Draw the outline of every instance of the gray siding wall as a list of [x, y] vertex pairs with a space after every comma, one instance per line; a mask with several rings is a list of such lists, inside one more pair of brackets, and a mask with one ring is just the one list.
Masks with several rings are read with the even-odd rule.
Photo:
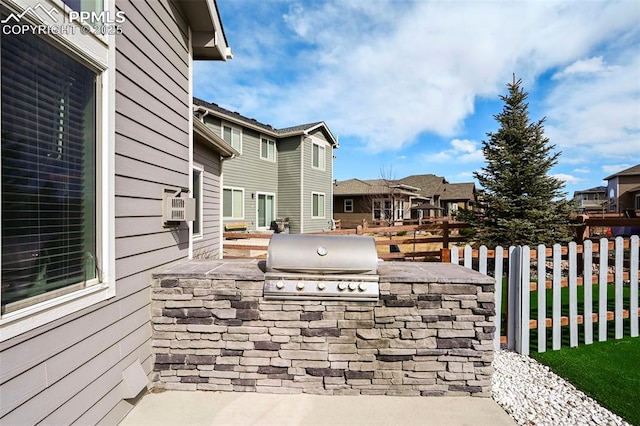
[[193, 248], [193, 258], [219, 258], [220, 250], [220, 223], [221, 205], [220, 194], [221, 188], [220, 184], [221, 162], [219, 153], [197, 142], [194, 147], [194, 162], [203, 167], [203, 217], [202, 238], [194, 241]]
[[[236, 223], [246, 223], [249, 230], [257, 230], [257, 192], [275, 194], [276, 216], [279, 216], [278, 209], [279, 204], [278, 193], [278, 168], [279, 154], [276, 153], [276, 162], [261, 159], [260, 153], [261, 134], [253, 130], [229, 123], [224, 124], [242, 129], [242, 148], [241, 155], [233, 159], [225, 160], [223, 168], [223, 186], [244, 189], [244, 214], [243, 218], [223, 219], [223, 224]], [[204, 121], [213, 131], [222, 137], [222, 128], [220, 119], [207, 116]], [[272, 140], [276, 139], [266, 136]]]
[[146, 373], [150, 374], [152, 366], [149, 286], [153, 269], [188, 255], [188, 230], [184, 227], [175, 232], [161, 227], [161, 193], [165, 186], [188, 186], [189, 115], [187, 26], [184, 19], [167, 0], [117, 1], [117, 8], [125, 12], [124, 34], [117, 37], [116, 115], [115, 166], [116, 297], [23, 334], [0, 344], [0, 384], [1, 401], [0, 423], [5, 424], [117, 424], [132, 407], [131, 402], [123, 400], [121, 392], [122, 371], [138, 359]]
[[279, 200], [278, 209], [279, 217], [285, 218], [289, 216], [291, 233], [300, 233], [301, 229], [301, 161], [302, 150], [301, 149], [301, 136], [297, 136], [279, 140], [278, 144], [279, 164], [278, 187], [279, 187], [278, 200]]
[[[313, 134], [311, 138], [305, 138], [304, 143], [304, 158], [303, 163], [304, 173], [302, 190], [304, 207], [303, 215], [304, 225], [303, 232], [306, 233], [319, 231], [330, 229], [333, 216], [333, 207], [332, 193], [333, 185], [332, 178], [333, 174], [332, 170], [333, 164], [333, 150], [330, 143], [326, 143], [326, 137], [319, 131]], [[313, 141], [324, 143], [325, 151], [325, 170], [323, 171], [312, 167], [312, 151]], [[325, 218], [319, 219], [312, 218], [312, 192], [324, 193], [325, 197]]]

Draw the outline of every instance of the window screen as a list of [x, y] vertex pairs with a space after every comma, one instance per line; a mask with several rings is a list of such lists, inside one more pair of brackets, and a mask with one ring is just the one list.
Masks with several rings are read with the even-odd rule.
[[27, 33], [18, 35], [2, 35], [1, 52], [1, 115], [2, 215], [2, 311], [7, 312], [84, 286], [87, 281], [97, 277], [96, 268], [96, 73], [36, 36]]

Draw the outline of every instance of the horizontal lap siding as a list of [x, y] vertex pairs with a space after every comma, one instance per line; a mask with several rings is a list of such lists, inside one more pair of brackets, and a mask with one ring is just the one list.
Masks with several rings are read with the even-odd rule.
[[203, 179], [203, 216], [202, 239], [194, 241], [193, 254], [193, 258], [218, 258], [220, 253], [220, 189], [220, 182], [221, 162], [219, 153], [200, 144], [196, 143], [194, 147], [194, 163], [202, 166], [204, 170]]
[[[304, 142], [304, 187], [303, 191], [304, 209], [304, 233], [320, 231], [330, 229], [332, 216], [332, 206], [333, 202], [332, 197], [332, 192], [333, 184], [332, 180], [333, 152], [330, 143], [325, 143], [325, 171], [312, 168], [312, 148], [313, 142], [309, 140]], [[312, 192], [325, 193], [325, 218], [321, 219], [312, 219]], [[316, 142], [326, 142], [326, 137], [319, 131], [312, 135]]]
[[116, 108], [115, 173], [116, 297], [65, 317], [0, 344], [0, 392], [2, 396], [0, 424], [72, 424], [117, 424], [132, 407], [130, 402], [122, 400], [121, 385], [123, 370], [139, 359], [148, 375], [151, 371], [149, 286], [152, 271], [164, 264], [186, 257], [188, 253], [188, 230], [185, 226], [174, 232], [163, 228], [161, 218], [162, 188], [169, 186], [188, 187], [189, 121], [188, 63], [187, 28], [184, 18], [167, 0], [117, 1], [117, 9], [125, 12], [124, 34], [116, 38]]
[[257, 226], [257, 216], [256, 212], [257, 192], [270, 193], [276, 194], [276, 216], [280, 215], [278, 209], [279, 204], [278, 193], [278, 154], [276, 154], [276, 162], [268, 161], [260, 158], [260, 151], [261, 135], [256, 132], [243, 127], [242, 132], [242, 153], [238, 157], [224, 161], [223, 172], [223, 186], [228, 187], [244, 188], [244, 217], [240, 219], [225, 219], [223, 223], [230, 223], [245, 222], [249, 225], [249, 229], [255, 230]]
[[300, 136], [278, 140], [278, 161], [279, 165], [278, 184], [279, 189], [278, 198], [278, 212], [281, 217], [289, 217], [290, 221], [290, 233], [300, 233], [301, 225], [300, 207], [301, 185], [301, 151]]

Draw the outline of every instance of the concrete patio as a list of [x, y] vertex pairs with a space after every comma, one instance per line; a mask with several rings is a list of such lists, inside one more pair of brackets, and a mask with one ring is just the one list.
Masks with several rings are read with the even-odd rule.
[[296, 425], [348, 425], [353, 426], [400, 425], [404, 426], [419, 425], [438, 425], [511, 426], [517, 423], [491, 398], [465, 397], [406, 397], [384, 396], [327, 396], [303, 394], [266, 394], [242, 392], [167, 391], [147, 394], [143, 397], [120, 425], [125, 426], [161, 426], [166, 425], [203, 426], [236, 425], [240, 426], [259, 425], [289, 426]]

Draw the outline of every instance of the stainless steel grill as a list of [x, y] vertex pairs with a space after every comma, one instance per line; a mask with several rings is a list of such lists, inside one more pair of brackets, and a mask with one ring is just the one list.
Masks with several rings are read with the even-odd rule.
[[379, 280], [377, 272], [378, 258], [373, 237], [355, 236], [339, 236], [288, 234], [273, 234], [268, 248], [264, 289], [264, 298], [269, 299], [302, 300], [336, 300], [359, 301], [377, 301], [379, 297]]

